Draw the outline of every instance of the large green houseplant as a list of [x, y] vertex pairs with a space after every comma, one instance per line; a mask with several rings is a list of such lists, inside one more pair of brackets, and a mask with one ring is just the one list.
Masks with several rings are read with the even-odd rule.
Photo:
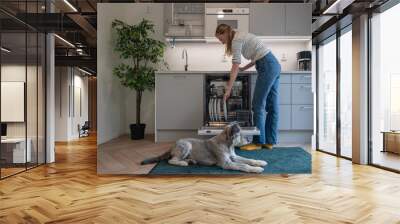
[[151, 37], [155, 32], [153, 23], [149, 20], [143, 19], [141, 22], [135, 25], [131, 25], [119, 20], [114, 20], [112, 23], [112, 28], [116, 33], [115, 46], [114, 50], [119, 54], [120, 58], [124, 60], [124, 62], [113, 68], [113, 74], [118, 77], [122, 85], [136, 91], [136, 123], [130, 125], [132, 139], [143, 139], [144, 137], [145, 124], [141, 124], [141, 107], [142, 95], [145, 90], [153, 91], [155, 81], [155, 72], [161, 61], [166, 67], [167, 65], [163, 59], [165, 47], [164, 43]]

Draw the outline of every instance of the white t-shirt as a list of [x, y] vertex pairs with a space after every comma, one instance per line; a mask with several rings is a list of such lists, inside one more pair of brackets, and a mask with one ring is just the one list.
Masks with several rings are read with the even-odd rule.
[[253, 62], [263, 57], [270, 52], [270, 49], [255, 35], [251, 33], [245, 33], [238, 31], [235, 30], [235, 34], [233, 39], [232, 42], [232, 63], [236, 63], [240, 64], [241, 62], [241, 55], [248, 60], [250, 60]]

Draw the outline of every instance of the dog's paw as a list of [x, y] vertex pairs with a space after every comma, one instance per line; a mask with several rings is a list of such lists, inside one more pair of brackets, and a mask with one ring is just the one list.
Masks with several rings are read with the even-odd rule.
[[259, 167], [255, 167], [251, 169], [251, 172], [256, 173], [261, 173], [265, 170], [263, 168]]
[[262, 160], [258, 160], [257, 163], [258, 166], [262, 166], [263, 167], [267, 165], [267, 162]]

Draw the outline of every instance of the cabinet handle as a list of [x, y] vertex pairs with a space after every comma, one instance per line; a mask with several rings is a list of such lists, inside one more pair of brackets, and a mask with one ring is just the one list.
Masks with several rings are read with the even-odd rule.
[[300, 87], [306, 89], [311, 89], [311, 86], [307, 86], [303, 85]]
[[301, 77], [306, 78], [311, 78], [311, 76], [309, 75], [304, 75]]
[[303, 106], [299, 108], [302, 110], [309, 110], [314, 108], [310, 106], [309, 106]]

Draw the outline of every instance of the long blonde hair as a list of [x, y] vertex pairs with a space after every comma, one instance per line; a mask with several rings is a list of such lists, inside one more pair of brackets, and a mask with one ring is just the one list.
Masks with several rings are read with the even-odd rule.
[[229, 25], [225, 24], [219, 24], [216, 29], [215, 35], [219, 35], [224, 34], [227, 32], [228, 33], [228, 37], [227, 41], [225, 45], [225, 54], [229, 56], [233, 55], [232, 54], [232, 42], [235, 32]]

